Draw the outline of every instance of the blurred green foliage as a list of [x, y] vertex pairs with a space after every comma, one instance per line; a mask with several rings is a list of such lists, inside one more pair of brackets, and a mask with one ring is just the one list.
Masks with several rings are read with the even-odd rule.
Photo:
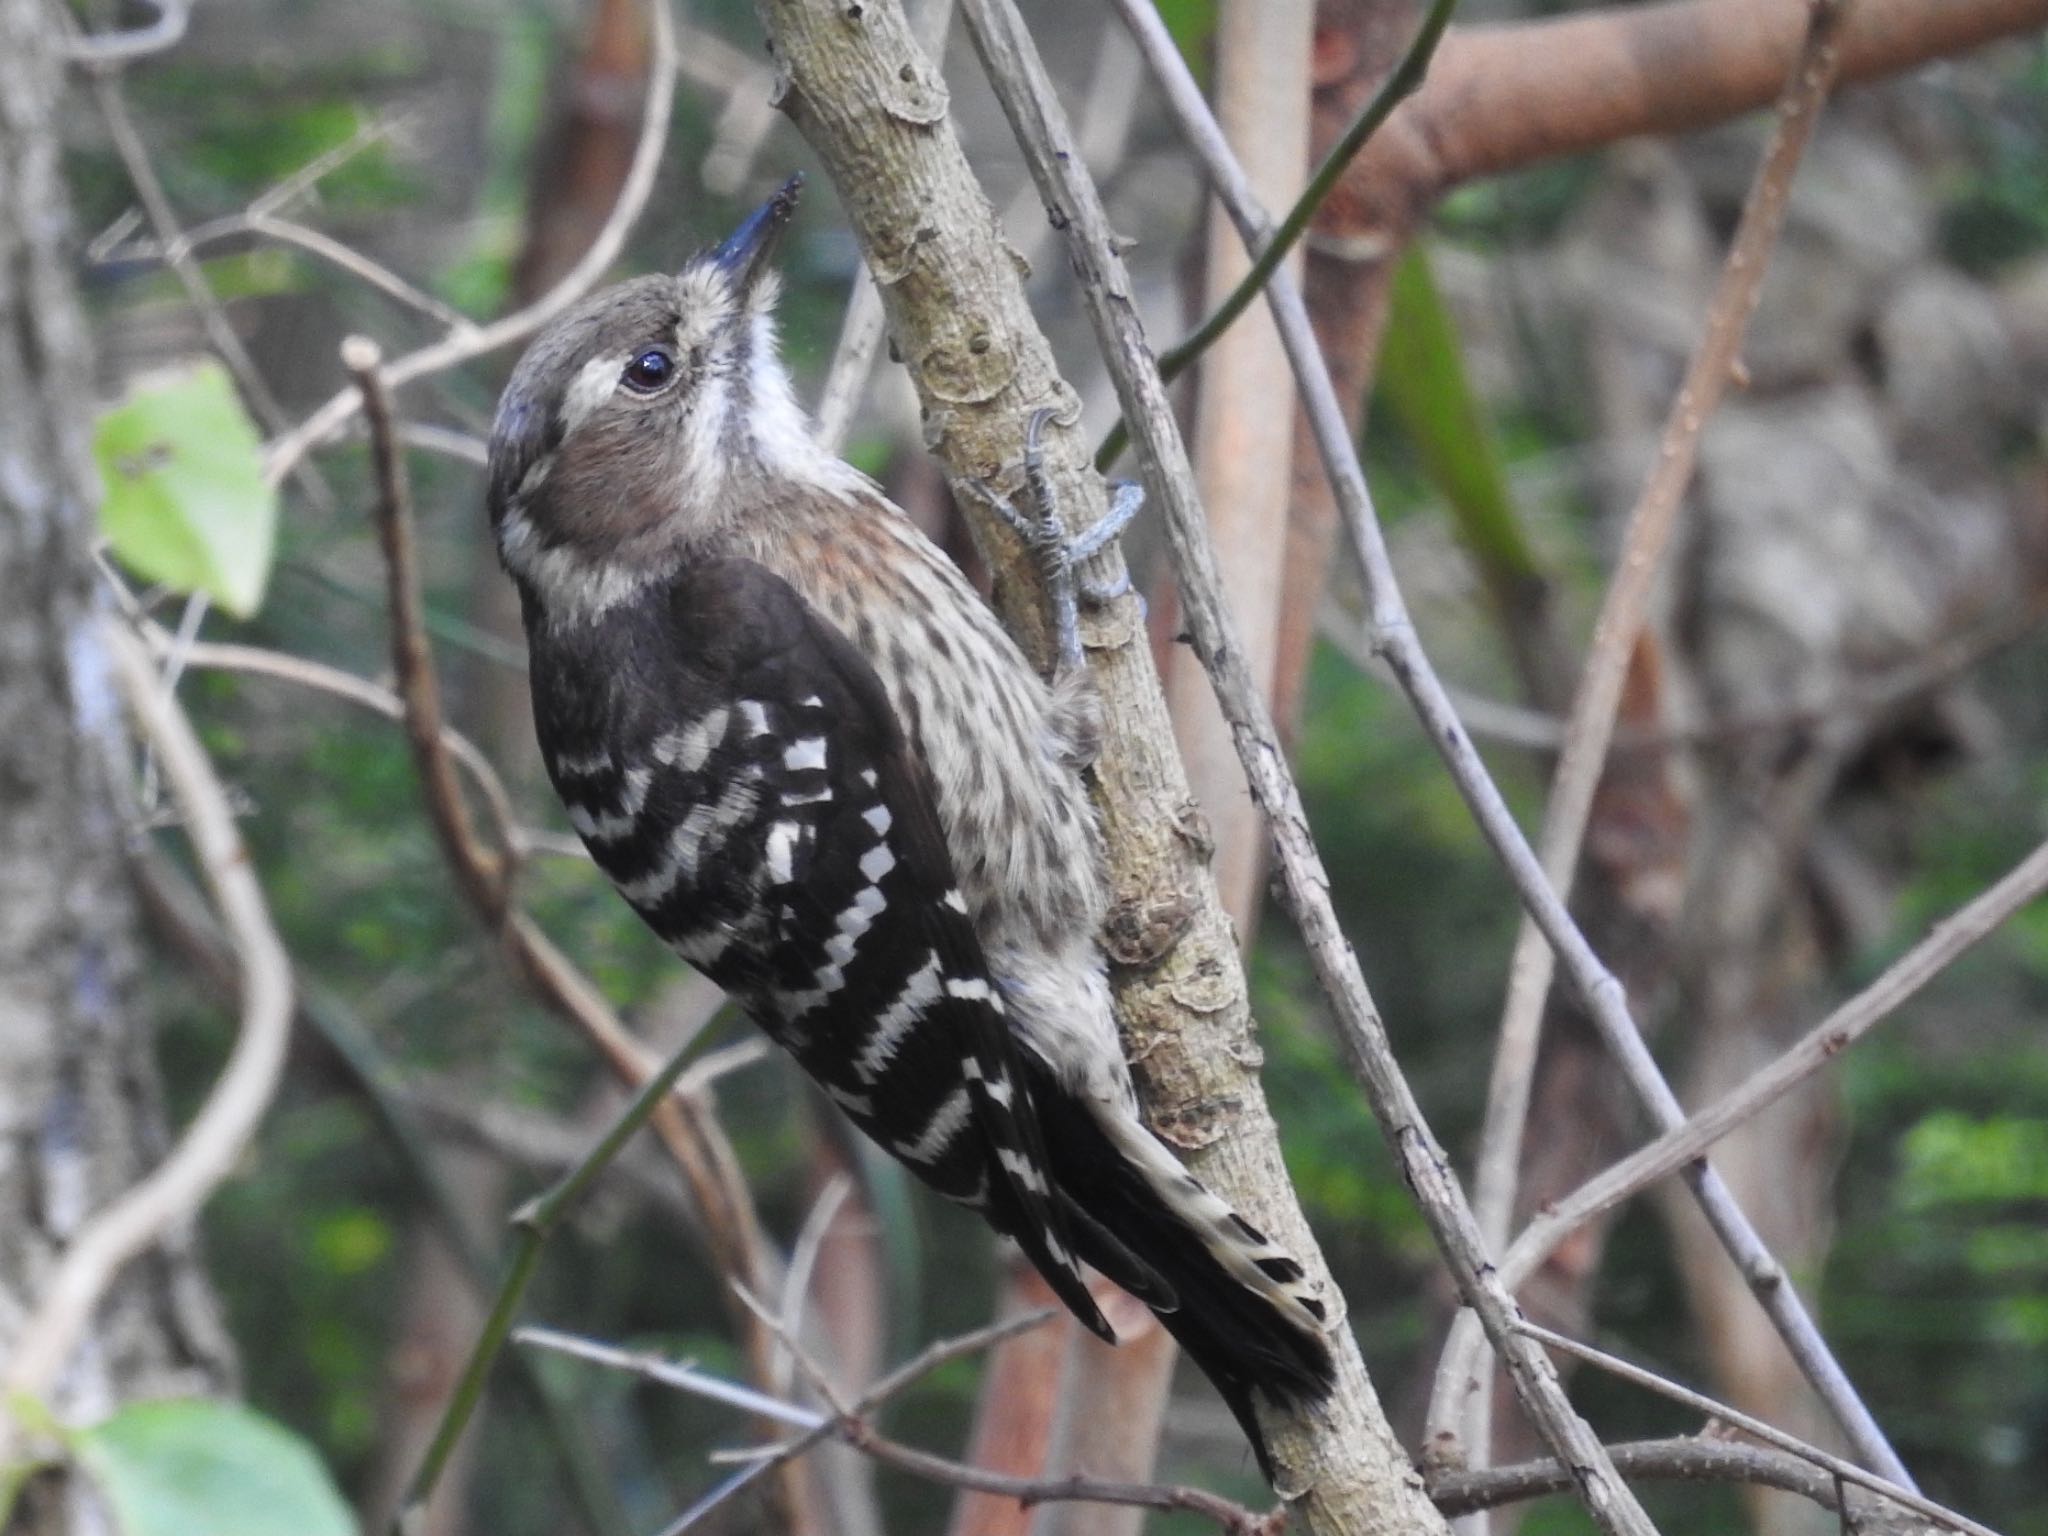
[[[2048, 910], [2036, 908], [1843, 1064], [1848, 1116], [1838, 1234], [1817, 1298], [1850, 1368], [1931, 1488], [2019, 1536], [2048, 1534], [2048, 1044]], [[423, 115], [408, 133], [377, 142], [322, 182], [312, 221], [393, 257], [437, 295], [481, 317], [508, 304], [537, 150], [575, 40], [562, 7], [440, 2], [360, 21], [354, 46], [304, 37], [284, 51], [207, 35], [129, 82], [179, 206], [194, 221], [232, 211], [388, 114]], [[195, 676], [184, 693], [249, 810], [243, 830], [303, 973], [348, 1002], [399, 1081], [424, 1080], [589, 1129], [602, 1082], [584, 1050], [507, 984], [491, 941], [461, 909], [426, 832], [404, 743], [386, 723], [270, 683]], [[392, 1389], [390, 1353], [427, 1206], [332, 1050], [306, 1037], [260, 1148], [207, 1214], [207, 1238], [255, 1403], [307, 1436], [350, 1491], [368, 1486]], [[1391, 692], [1328, 650], [1316, 656], [1295, 758], [1341, 912], [1418, 1094], [1455, 1157], [1470, 1152], [1515, 916], [1513, 900], [1433, 752]], [[1268, 1083], [1294, 1172], [1378, 1380], [1411, 1430], [1415, 1377], [1435, 1348], [1442, 1289], [1433, 1249], [1350, 1078], [1294, 934], [1269, 912], [1253, 958]], [[1404, 272], [1370, 446], [1380, 502], [1394, 521], [1454, 516], [1473, 545], [1528, 565], [1527, 525], [1542, 511], [1580, 543], [1552, 559], [1554, 580], [1581, 585], [1595, 562], [1584, 507], [1531, 507], [1519, 472], [1569, 444], [1577, 406], [1555, 393], [1480, 402], [1448, 315], [1419, 261]], [[718, 1282], [687, 1227], [628, 1193], [606, 1190], [545, 1261], [531, 1316], [738, 1374]], [[361, 451], [345, 447], [320, 458], [339, 510], [290, 496], [271, 600], [251, 624], [217, 631], [380, 676], [387, 667]], [[347, 327], [422, 338], [429, 330], [306, 259], [223, 249], [206, 262], [291, 409], [306, 410], [342, 383], [331, 345]], [[600, 1449], [636, 1529], [655, 1529], [715, 1477], [702, 1452], [744, 1435], [728, 1412], [563, 1360], [544, 1363]], [[1971, 769], [1932, 815], [1898, 922], [1867, 973], [2041, 834], [2048, 777], [1993, 765]], [[890, 1177], [876, 1191], [897, 1274], [889, 1322], [894, 1352], [985, 1319], [995, 1272], [979, 1223]], [[456, 708], [508, 664], [470, 625], [487, 550], [474, 471], [414, 455], [429, 598]], [[544, 858], [525, 871], [523, 897], [616, 1002], [645, 1012], [674, 965], [586, 866]], [[1987, 263], [2040, 247], [2048, 198], [2024, 131], [2045, 90], [2036, 60], [1979, 161], [1956, 172], [1947, 228], [1965, 259]], [[771, 1231], [786, 1243], [808, 1209], [817, 1127], [795, 1074], [777, 1060], [722, 1082], [718, 1097]], [[1598, 1329], [1690, 1380], [1705, 1378], [1674, 1320], [1684, 1305], [1661, 1225], [1638, 1210], [1617, 1227], [1597, 1303]], [[476, 1527], [515, 1536], [568, 1529], [572, 1518], [540, 1419], [518, 1394], [492, 1399], [476, 1492]], [[623, 266], [661, 266], [727, 226], [743, 202], [695, 186], [720, 103], [685, 88], [661, 185]], [[1489, 253], [1533, 245], [1563, 227], [1598, 171], [1589, 161], [1460, 191], [1444, 209], [1440, 233]], [[832, 344], [851, 256], [820, 178], [787, 257], [785, 327], [799, 372], [814, 378]], [[167, 1073], [182, 1110], [209, 1081], [230, 1034], [219, 1005], [186, 991], [167, 1039]], [[980, 1368], [961, 1361], [902, 1401], [890, 1427], [943, 1450], [962, 1444]], [[105, 333], [120, 335], [177, 306], [176, 288], [150, 267], [116, 260], [92, 278]], [[1691, 1427], [1670, 1409], [1593, 1377], [1574, 1388], [1604, 1430], [1641, 1435]], [[89, 140], [74, 158], [82, 228], [96, 232], [131, 201], [117, 165]], [[480, 432], [509, 358], [490, 358], [432, 392], [434, 418]], [[2038, 649], [1992, 681], [2018, 742], [2044, 742]], [[1735, 1529], [1741, 1507], [1722, 1493], [1655, 1496], [1670, 1536]], [[929, 1486], [884, 1478], [892, 1529], [934, 1529], [948, 1500]], [[1184, 50], [1205, 61], [1213, 0], [1175, 0], [1164, 9]], [[1531, 825], [1542, 765], [1493, 751], [1510, 798]], [[749, 7], [725, 0], [689, 16], [755, 50]], [[543, 1178], [518, 1167], [500, 1207], [470, 1214], [492, 1252], [506, 1211]], [[1525, 1532], [1586, 1531], [1568, 1500], [1537, 1505]], [[813, 159], [782, 129], [757, 163], [775, 173]], [[523, 812], [560, 830], [550, 801], [514, 769]], [[426, 111], [473, 88], [488, 92], [464, 123]], [[1248, 1498], [1256, 1477], [1243, 1457], [1225, 1475]], [[880, 474], [890, 445], [869, 441], [856, 454]]]

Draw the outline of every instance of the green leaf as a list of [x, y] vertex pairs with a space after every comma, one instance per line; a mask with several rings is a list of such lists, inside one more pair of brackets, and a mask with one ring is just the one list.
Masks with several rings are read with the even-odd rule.
[[307, 1443], [266, 1416], [239, 1404], [200, 1398], [136, 1403], [72, 1437], [75, 1456], [106, 1500], [121, 1536], [355, 1536], [357, 1525], [324, 1466]]
[[151, 379], [98, 420], [93, 449], [103, 482], [102, 527], [118, 559], [138, 575], [182, 591], [203, 593], [236, 617], [247, 618], [258, 608], [273, 564], [278, 499], [263, 478], [257, 430], [238, 400], [225, 370], [212, 361]]
[[1513, 510], [1495, 429], [1468, 382], [1455, 324], [1439, 293], [1425, 252], [1419, 245], [1410, 248], [1397, 267], [1391, 289], [1390, 319], [1377, 375], [1378, 394], [1412, 444], [1428, 477], [1450, 504], [1459, 537], [1491, 574], [1510, 581], [1537, 578], [1541, 570]]
[[1156, 7], [1169, 33], [1198, 81], [1206, 88], [1211, 71], [1212, 55], [1211, 45], [1217, 23], [1218, 0], [1156, 0]]

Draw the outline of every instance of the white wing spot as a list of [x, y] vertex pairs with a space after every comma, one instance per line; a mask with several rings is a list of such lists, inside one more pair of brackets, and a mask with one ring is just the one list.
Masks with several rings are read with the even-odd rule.
[[893, 854], [886, 845], [878, 844], [864, 855], [859, 863], [859, 872], [871, 883], [879, 883], [897, 863]]
[[772, 734], [768, 719], [767, 709], [761, 702], [753, 700], [742, 700], [738, 705], [746, 725], [748, 737], [754, 737]]
[[608, 773], [613, 769], [613, 759], [609, 751], [602, 751], [583, 757], [564, 755], [553, 758], [553, 768], [556, 776], [586, 778]]
[[627, 839], [637, 830], [637, 817], [644, 807], [652, 782], [652, 771], [643, 767], [636, 767], [625, 772], [622, 792], [618, 798], [616, 812], [592, 811], [580, 803], [566, 802], [569, 819], [576, 831], [587, 840], [617, 842]]
[[998, 1159], [1014, 1180], [1024, 1188], [1041, 1196], [1049, 1194], [1048, 1186], [1041, 1170], [1021, 1153], [1008, 1148], [998, 1149]]
[[822, 737], [811, 737], [795, 741], [784, 752], [784, 767], [792, 772], [810, 769], [824, 769], [827, 764], [826, 740]]
[[930, 1004], [941, 995], [940, 965], [936, 956], [931, 956], [921, 968], [910, 976], [894, 1002], [877, 1016], [872, 1032], [854, 1062], [855, 1069], [863, 1081], [873, 1082], [888, 1065], [905, 1035], [916, 1023]]
[[873, 1105], [868, 1095], [848, 1090], [834, 1084], [826, 1084], [826, 1091], [832, 1099], [853, 1114], [864, 1117], [870, 1117], [873, 1113]]
[[658, 760], [689, 773], [698, 770], [725, 735], [729, 721], [729, 710], [724, 706], [717, 706], [682, 729], [666, 733], [654, 742], [653, 751]]
[[1001, 1012], [1003, 1007], [1001, 999], [984, 979], [976, 978], [963, 979], [950, 977], [945, 983], [945, 990], [948, 995], [965, 1000], [977, 1000], [987, 1002], [995, 1012]]
[[766, 847], [766, 865], [769, 878], [777, 885], [787, 884], [793, 879], [793, 861], [795, 846], [800, 829], [795, 822], [779, 821], [770, 827]]
[[961, 892], [957, 888], [948, 891], [941, 903], [964, 916], [968, 914], [968, 909]]
[[863, 819], [874, 831], [879, 836], [887, 834], [892, 822], [892, 817], [887, 805], [877, 804], [863, 814]]
[[971, 1113], [967, 1087], [963, 1084], [956, 1087], [938, 1107], [922, 1132], [914, 1141], [896, 1143], [896, 1150], [911, 1161], [928, 1165], [938, 1160], [966, 1124]]
[[729, 936], [721, 927], [679, 934], [669, 941], [671, 949], [687, 962], [701, 969], [710, 966], [723, 954], [729, 943]]

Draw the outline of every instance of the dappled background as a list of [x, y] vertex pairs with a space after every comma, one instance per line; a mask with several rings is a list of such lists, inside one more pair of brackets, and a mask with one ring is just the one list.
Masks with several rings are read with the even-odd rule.
[[[1689, 1099], [1729, 1088], [2041, 839], [2048, 780], [2048, 504], [2041, 457], [2048, 358], [2048, 57], [2035, 39], [1840, 92], [1805, 163], [1735, 394], [1713, 423], [1593, 830], [1578, 908]], [[196, 663], [180, 687], [227, 779], [307, 995], [285, 1095], [201, 1234], [248, 1397], [310, 1438], [367, 1520], [388, 1512], [430, 1432], [476, 1322], [476, 1279], [447, 1243], [451, 1218], [489, 1262], [511, 1209], [589, 1143], [620, 1101], [586, 1050], [524, 1000], [453, 887], [423, 818], [403, 736], [343, 703]], [[1533, 827], [1603, 569], [1690, 351], [1767, 125], [1762, 118], [1547, 164], [1454, 191], [1402, 268], [1366, 431], [1367, 463], [1422, 632], [1516, 809]], [[343, 387], [337, 342], [361, 330], [395, 355], [442, 333], [441, 321], [258, 227], [269, 214], [333, 235], [474, 318], [530, 298], [575, 260], [611, 205], [636, 132], [648, 43], [630, 5], [206, 0], [183, 45], [126, 75], [126, 107], [232, 330], [273, 394], [271, 434]], [[2048, 914], [2037, 904], [1719, 1159], [1928, 1492], [2016, 1536], [2048, 1527]], [[1317, 636], [1296, 696], [1295, 758], [1345, 921], [1418, 1094], [1462, 1169], [1470, 1167], [1517, 914], [1513, 895], [1401, 698], [1373, 671], [1347, 555], [1321, 591], [1296, 581], [1284, 601]], [[730, 1060], [714, 1091], [768, 1230], [787, 1247], [836, 1178], [858, 1189], [819, 1255], [815, 1308], [876, 1367], [991, 1316], [1005, 1277], [984, 1231], [856, 1144], [779, 1056]], [[1362, 1105], [1291, 929], [1272, 913], [1246, 923], [1269, 1093], [1295, 1177], [1390, 1412], [1413, 1445], [1450, 1299], [1433, 1246]], [[439, 1531], [583, 1530], [610, 1499], [630, 1530], [656, 1529], [718, 1476], [703, 1454], [753, 1433], [736, 1413], [576, 1364], [541, 1360], [553, 1411], [505, 1370]], [[1635, 1204], [1545, 1269], [1533, 1310], [1820, 1440], [1829, 1433], [1734, 1274], [1675, 1196]], [[412, 456], [430, 615], [453, 717], [500, 765], [526, 823], [565, 831], [536, 771], [514, 611], [487, 540], [474, 450], [511, 357], [493, 355], [403, 397], [409, 420], [445, 430]], [[672, 1168], [642, 1147], [549, 1247], [530, 1316], [745, 1376], [726, 1301]], [[1115, 20], [1087, 5], [1026, 6], [1130, 252], [1151, 334], [1173, 339], [1200, 306], [1201, 184]], [[672, 266], [812, 156], [768, 103], [773, 78], [748, 5], [679, 6], [683, 79], [657, 188], [620, 268]], [[366, 453], [344, 443], [287, 485], [267, 597], [246, 624], [209, 616], [203, 632], [379, 675], [388, 658]], [[107, 395], [210, 344], [200, 313], [162, 261], [103, 115], [79, 92], [68, 129], [98, 376]], [[737, 1047], [751, 1035], [651, 940], [588, 865], [540, 840], [523, 896], [650, 1040]], [[956, 42], [946, 71], [967, 148], [1033, 271], [1033, 299], [1099, 432], [1115, 414], [1062, 258], [970, 54]], [[1523, 1168], [1525, 1211], [1634, 1145], [1642, 1128], [1574, 1009], [1552, 1005]], [[786, 347], [807, 398], [817, 398], [859, 255], [818, 175], [784, 251]], [[914, 399], [885, 356], [852, 421], [845, 452], [970, 561], [921, 444]], [[181, 1107], [209, 1082], [233, 1013], [159, 913], [168, 1082]], [[1158, 1473], [1258, 1498], [1257, 1472], [1208, 1387], [1184, 1372], [1168, 1413]], [[828, 1476], [828, 1530], [939, 1530], [949, 1491], [844, 1464]], [[894, 1432], [954, 1452], [976, 1412], [978, 1364], [957, 1362], [899, 1403]], [[1830, 1518], [1684, 1487], [1647, 1495], [1672, 1536]], [[1696, 1417], [1586, 1372], [1573, 1390], [1607, 1439], [1689, 1431]], [[1175, 615], [1143, 524], [1129, 540], [1166, 651]], [[1190, 56], [1206, 60], [1211, 8], [1180, 0], [1171, 16]], [[1358, 253], [1311, 234], [1314, 296]], [[1567, 1499], [1531, 1507], [1525, 1531], [1589, 1529]], [[1503, 1409], [1503, 1448], [1533, 1448]]]

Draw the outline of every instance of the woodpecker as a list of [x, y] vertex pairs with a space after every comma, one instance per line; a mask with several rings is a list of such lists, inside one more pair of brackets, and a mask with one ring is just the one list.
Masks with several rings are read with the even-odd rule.
[[[1321, 1401], [1334, 1377], [1324, 1306], [1297, 1263], [1191, 1176], [1140, 1120], [1095, 936], [1107, 908], [1100, 833], [1082, 781], [1095, 718], [1069, 599], [1057, 602], [1065, 666], [1042, 679], [956, 568], [875, 485], [816, 442], [777, 354], [771, 254], [795, 207], [800, 176], [679, 273], [638, 277], [593, 296], [543, 330], [515, 368], [497, 410], [489, 453], [489, 508], [499, 553], [522, 598], [537, 733], [549, 776], [597, 865], [662, 941], [728, 991], [862, 1130], [929, 1184], [1013, 1239], [1085, 1326], [1115, 1341], [1081, 1274], [1087, 1263], [1148, 1304], [1220, 1391], [1267, 1464], [1251, 1406], [1255, 1391], [1286, 1405]], [[1068, 545], [1042, 543], [1057, 579], [1071, 581], [1071, 554], [1103, 543], [1101, 528]]]

